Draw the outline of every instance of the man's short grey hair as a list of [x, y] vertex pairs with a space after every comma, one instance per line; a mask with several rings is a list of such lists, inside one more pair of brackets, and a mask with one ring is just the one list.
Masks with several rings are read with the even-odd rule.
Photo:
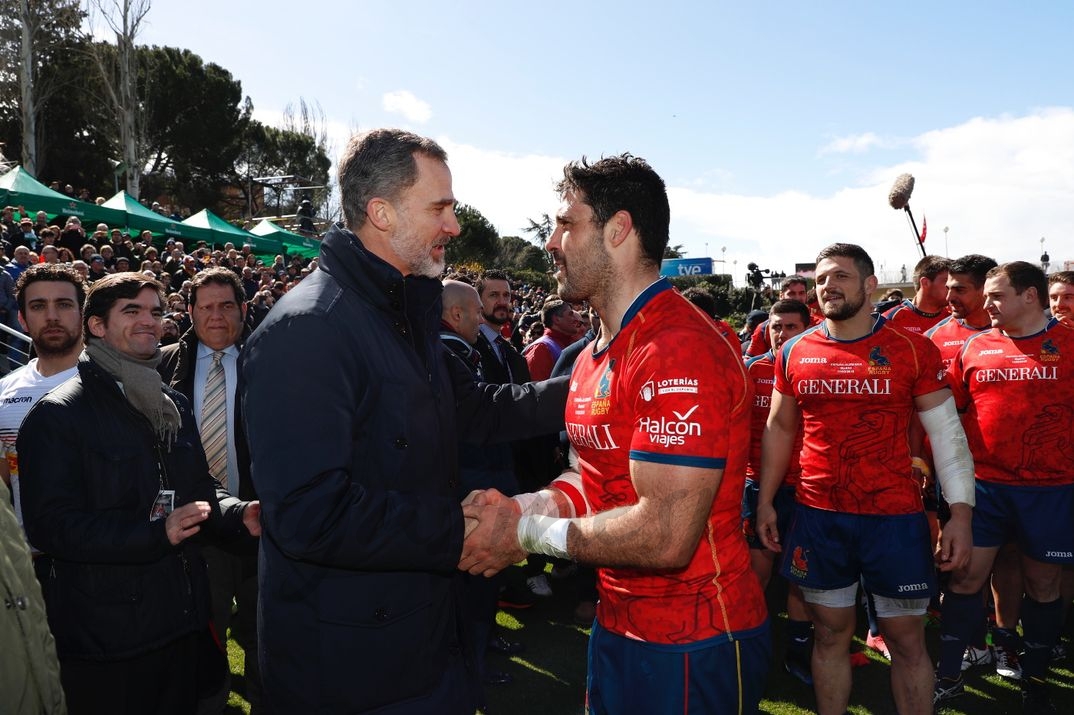
[[356, 232], [365, 224], [368, 202], [375, 198], [395, 201], [417, 181], [418, 168], [413, 154], [419, 153], [446, 163], [448, 154], [433, 140], [399, 129], [381, 128], [352, 136], [340, 159], [338, 173], [342, 207], [347, 227]]

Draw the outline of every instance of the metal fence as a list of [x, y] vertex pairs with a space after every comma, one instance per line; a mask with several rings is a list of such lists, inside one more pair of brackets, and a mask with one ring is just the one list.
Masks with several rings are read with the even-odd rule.
[[4, 355], [0, 354], [0, 374], [5, 374], [9, 371], [27, 363], [30, 358], [31, 339], [20, 331], [0, 323], [0, 344], [1, 352], [6, 354], [6, 363], [4, 359]]

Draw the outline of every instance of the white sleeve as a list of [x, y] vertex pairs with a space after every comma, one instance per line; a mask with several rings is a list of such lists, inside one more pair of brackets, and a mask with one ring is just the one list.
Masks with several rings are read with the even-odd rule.
[[967, 439], [956, 409], [954, 397], [948, 397], [943, 403], [931, 409], [917, 413], [929, 437], [937, 479], [942, 487], [944, 497], [948, 503], [965, 503], [972, 507], [975, 503], [975, 484], [973, 459], [968, 447]]

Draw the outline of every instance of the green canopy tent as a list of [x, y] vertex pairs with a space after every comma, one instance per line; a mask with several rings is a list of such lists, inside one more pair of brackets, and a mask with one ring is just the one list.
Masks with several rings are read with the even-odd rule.
[[282, 243], [288, 255], [306, 258], [314, 258], [318, 256], [320, 251], [320, 240], [294, 233], [280, 227], [268, 219], [263, 219], [250, 230], [251, 234], [278, 240]]
[[163, 237], [165, 241], [169, 238], [188, 241], [195, 241], [202, 240], [208, 242], [212, 241], [212, 234], [206, 229], [184, 224], [161, 215], [144, 206], [125, 191], [121, 191], [105, 202], [104, 206], [124, 212], [126, 219], [126, 228], [138, 231], [150, 230], [155, 236]]
[[111, 226], [124, 226], [127, 218], [122, 211], [77, 200], [49, 188], [37, 180], [19, 165], [0, 177], [0, 205], [22, 206], [29, 212], [44, 211], [50, 215], [75, 216], [87, 223], [105, 223]]
[[207, 209], [203, 210], [183, 221], [183, 225], [204, 229], [210, 232], [211, 238], [206, 240], [221, 246], [229, 241], [239, 247], [245, 244], [250, 244], [254, 253], [260, 256], [273, 256], [285, 253], [282, 242], [276, 239], [255, 235], [234, 226]]

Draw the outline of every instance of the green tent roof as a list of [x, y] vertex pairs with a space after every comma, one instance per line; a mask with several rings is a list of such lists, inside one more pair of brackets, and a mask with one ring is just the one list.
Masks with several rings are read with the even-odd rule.
[[144, 206], [125, 191], [121, 191], [105, 202], [104, 206], [125, 212], [126, 218], [126, 227], [140, 231], [148, 230], [156, 234], [169, 238], [211, 241], [213, 235], [207, 230], [196, 226], [186, 225], [161, 215]]
[[276, 239], [255, 235], [234, 226], [207, 209], [203, 210], [183, 221], [182, 224], [208, 230], [211, 235], [210, 241], [215, 244], [222, 244], [230, 242], [240, 245], [249, 243], [256, 254], [263, 255], [284, 253], [282, 242]]
[[320, 240], [303, 236], [280, 227], [268, 219], [263, 219], [249, 232], [255, 235], [280, 240], [289, 255], [307, 258], [313, 258], [318, 256], [320, 251]]
[[126, 217], [123, 212], [74, 199], [49, 188], [37, 180], [20, 166], [13, 169], [0, 177], [0, 205], [23, 206], [29, 212], [43, 211], [52, 215], [75, 216], [86, 222], [102, 222], [114, 226], [124, 226]]

